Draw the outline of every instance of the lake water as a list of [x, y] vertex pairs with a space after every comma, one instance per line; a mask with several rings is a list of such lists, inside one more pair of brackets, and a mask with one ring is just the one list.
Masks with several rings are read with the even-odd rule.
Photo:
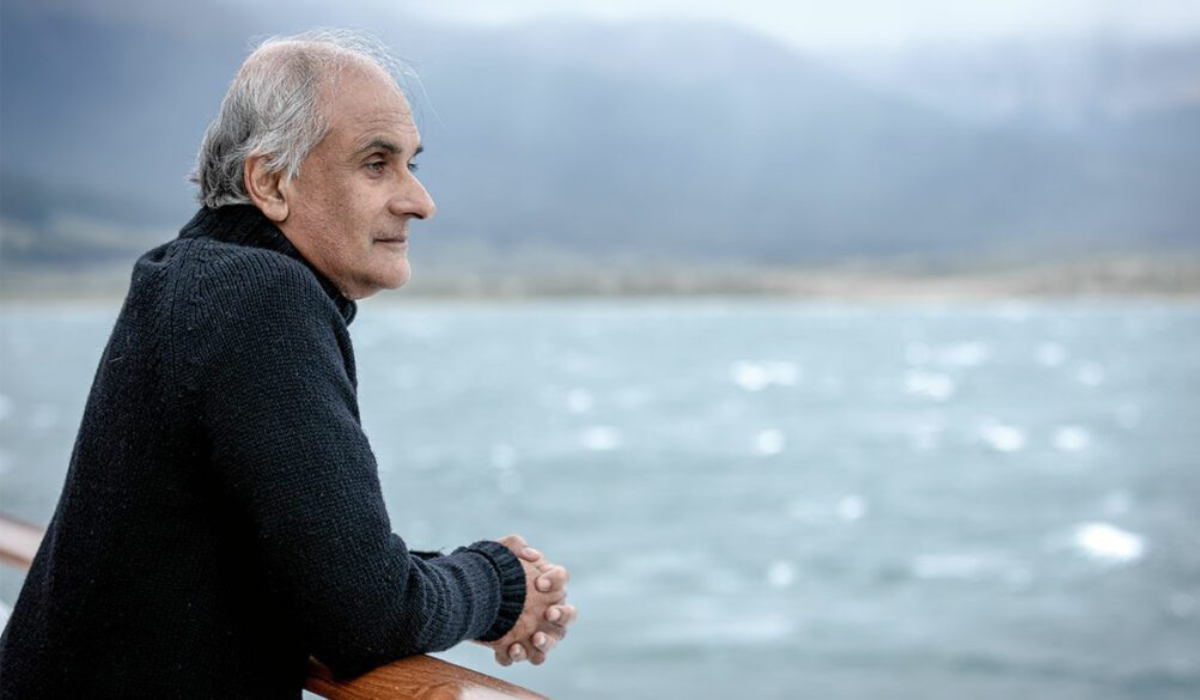
[[[571, 595], [582, 615], [569, 638], [544, 667], [498, 668], [485, 649], [467, 644], [446, 657], [562, 699], [654, 698], [1025, 698], [1200, 698], [1200, 305], [1145, 302], [946, 305], [629, 301], [585, 303], [363, 305], [353, 326], [364, 425], [377, 454], [394, 526], [415, 548], [440, 548], [517, 531], [572, 569]], [[0, 312], [0, 510], [45, 523], [54, 508], [91, 378], [117, 308], [10, 305]], [[14, 602], [20, 575], [0, 571], [0, 600]]]

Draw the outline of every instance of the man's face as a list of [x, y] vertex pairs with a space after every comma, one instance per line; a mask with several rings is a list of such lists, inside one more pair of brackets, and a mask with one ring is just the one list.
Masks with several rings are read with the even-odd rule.
[[333, 282], [348, 299], [362, 299], [382, 289], [399, 288], [409, 280], [410, 270], [407, 255], [408, 224], [411, 218], [431, 218], [436, 210], [432, 199], [414, 175], [412, 162], [420, 149], [420, 138], [407, 102], [391, 80], [377, 69], [346, 67], [336, 82], [322, 87], [322, 102], [330, 129], [302, 162], [299, 178], [281, 184], [288, 198], [288, 215], [278, 226], [304, 257]]

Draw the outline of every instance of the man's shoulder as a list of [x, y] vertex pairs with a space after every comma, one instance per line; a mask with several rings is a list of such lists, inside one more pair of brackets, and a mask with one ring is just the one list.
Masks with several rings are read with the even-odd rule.
[[179, 274], [204, 279], [212, 278], [233, 283], [290, 283], [321, 288], [313, 272], [301, 261], [282, 252], [207, 238], [180, 238], [167, 245], [177, 247], [171, 252], [177, 260]]
[[307, 299], [318, 300], [326, 296], [315, 274], [301, 261], [278, 251], [236, 244], [209, 238], [179, 238], [144, 253], [135, 266], [133, 283], [157, 277], [170, 288], [172, 297], [184, 296], [194, 301], [216, 297], [227, 299], [281, 292], [287, 294], [293, 303], [302, 303]]
[[210, 335], [216, 337], [235, 331], [247, 336], [284, 332], [308, 335], [335, 332], [345, 323], [313, 272], [303, 262], [281, 252], [204, 238], [177, 238], [144, 254], [136, 263], [122, 317], [131, 322], [151, 325], [163, 331], [188, 337]]

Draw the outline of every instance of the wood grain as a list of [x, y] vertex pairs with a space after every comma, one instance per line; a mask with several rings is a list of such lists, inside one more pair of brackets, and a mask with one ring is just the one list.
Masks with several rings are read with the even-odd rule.
[[420, 655], [400, 660], [376, 669], [351, 681], [336, 681], [324, 666], [315, 660], [311, 661], [306, 687], [310, 691], [332, 700], [380, 700], [384, 698], [402, 700], [549, 700], [543, 696], [506, 682], [426, 655]]

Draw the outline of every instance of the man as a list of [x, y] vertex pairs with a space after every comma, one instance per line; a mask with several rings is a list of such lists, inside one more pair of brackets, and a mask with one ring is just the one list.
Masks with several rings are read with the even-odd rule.
[[0, 643], [0, 698], [299, 698], [310, 654], [345, 677], [406, 655], [444, 649], [470, 638], [495, 647], [497, 660], [542, 662], [576, 616], [565, 600], [566, 570], [545, 561], [519, 537], [477, 542], [447, 555], [412, 552], [390, 528], [372, 453], [359, 424], [354, 358], [347, 329], [357, 300], [408, 281], [408, 222], [433, 217], [434, 204], [413, 173], [421, 142], [409, 108], [381, 53], [354, 34], [324, 33], [267, 41], [246, 60], [205, 137], [195, 177], [204, 206], [174, 241], [148, 252], [135, 265], [130, 290], [96, 374], [60, 502]]

